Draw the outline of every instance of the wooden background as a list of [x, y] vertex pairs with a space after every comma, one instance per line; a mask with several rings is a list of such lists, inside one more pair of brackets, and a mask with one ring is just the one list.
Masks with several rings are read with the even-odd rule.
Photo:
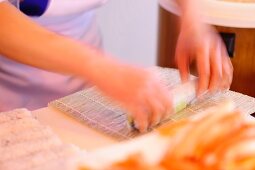
[[[239, 92], [255, 97], [255, 29], [233, 28], [217, 26], [214, 27], [220, 32], [229, 33], [235, 33], [236, 37], [235, 38], [235, 44], [234, 55], [231, 59], [234, 69], [234, 73], [233, 82], [231, 88], [231, 90]], [[158, 56], [157, 65], [165, 67], [176, 67], [174, 60], [175, 51], [176, 43], [179, 32], [179, 21], [178, 17], [172, 14], [160, 7], [159, 24], [159, 29], [158, 52]]]

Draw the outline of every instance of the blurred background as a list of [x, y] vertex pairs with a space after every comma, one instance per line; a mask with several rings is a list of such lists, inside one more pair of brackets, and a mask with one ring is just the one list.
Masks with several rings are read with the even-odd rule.
[[[111, 0], [98, 10], [98, 22], [101, 28], [103, 40], [104, 49], [123, 61], [140, 66], [150, 66], [157, 65], [165, 67], [176, 67], [174, 60], [176, 42], [179, 32], [179, 19], [176, 13], [177, 9], [174, 0]], [[235, 0], [221, 1], [208, 0], [203, 3], [201, 12], [205, 15], [205, 22], [213, 25], [223, 38], [232, 61], [234, 68], [234, 75], [231, 90], [243, 93], [255, 97], [255, 48], [255, 4], [253, 0], [247, 0], [245, 4]], [[190, 70], [194, 70], [193, 66]], [[158, 6], [160, 2], [161, 7]]]
[[105, 5], [98, 9], [98, 22], [101, 28], [102, 33], [103, 37], [103, 41], [104, 49], [122, 60], [130, 63], [142, 66], [149, 66], [156, 65], [157, 48], [158, 12], [158, 0], [111, 0]]

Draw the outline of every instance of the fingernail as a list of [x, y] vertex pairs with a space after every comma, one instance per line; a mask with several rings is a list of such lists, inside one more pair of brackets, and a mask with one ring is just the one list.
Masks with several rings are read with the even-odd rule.
[[144, 133], [147, 132], [147, 126], [145, 122], [143, 126], [142, 124], [137, 122], [138, 121], [135, 121], [134, 126], [137, 130], [139, 130], [140, 133]]
[[140, 133], [144, 133], [147, 132], [147, 128], [141, 128], [139, 129]]

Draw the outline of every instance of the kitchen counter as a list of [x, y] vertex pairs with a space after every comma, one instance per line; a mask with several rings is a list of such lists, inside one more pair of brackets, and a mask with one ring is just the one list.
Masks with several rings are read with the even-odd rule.
[[[48, 107], [44, 108], [43, 108], [33, 111], [32, 114], [43, 124], [50, 127], [63, 141], [67, 143], [74, 144], [82, 149], [84, 149], [88, 151], [96, 149], [114, 144], [115, 144], [119, 141], [117, 141], [85, 125], [73, 118], [55, 109]], [[249, 115], [248, 116], [252, 121], [255, 118]]]

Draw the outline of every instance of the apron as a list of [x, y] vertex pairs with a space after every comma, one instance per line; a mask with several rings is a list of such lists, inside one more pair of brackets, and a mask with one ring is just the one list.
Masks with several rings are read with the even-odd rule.
[[[87, 85], [84, 81], [72, 76], [62, 75], [46, 71], [19, 63], [4, 57], [0, 55], [0, 111], [4, 111], [22, 107], [25, 107], [31, 110], [47, 106], [48, 102], [83, 89]], [[15, 0], [8, 1], [25, 13], [25, 14], [30, 15], [32, 20], [49, 30], [57, 33], [80, 41], [95, 47], [99, 48], [101, 44], [100, 34], [96, 23], [94, 9], [103, 4], [107, 0], [40, 0], [39, 2], [45, 2], [40, 10], [33, 13], [33, 10], [27, 10], [31, 4], [22, 4]], [[27, 0], [31, 2], [38, 2], [37, 0]], [[21, 2], [23, 3], [27, 1], [25, 0]]]

